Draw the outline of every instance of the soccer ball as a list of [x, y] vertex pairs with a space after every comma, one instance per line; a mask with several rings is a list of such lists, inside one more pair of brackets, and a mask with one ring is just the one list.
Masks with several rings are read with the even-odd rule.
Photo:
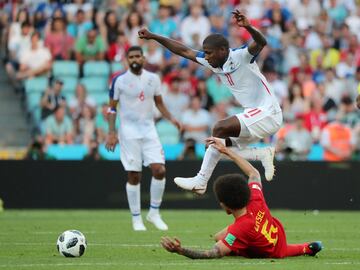
[[83, 255], [87, 246], [87, 242], [84, 235], [81, 232], [77, 230], [68, 230], [64, 232], [58, 237], [57, 244], [57, 249], [61, 255], [65, 256], [66, 257], [79, 257]]

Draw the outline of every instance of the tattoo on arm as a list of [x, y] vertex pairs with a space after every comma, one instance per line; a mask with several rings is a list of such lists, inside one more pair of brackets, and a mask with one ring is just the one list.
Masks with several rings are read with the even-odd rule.
[[181, 255], [188, 257], [192, 259], [212, 259], [219, 258], [223, 257], [218, 246], [216, 245], [214, 245], [213, 249], [209, 250], [195, 250], [187, 248], [182, 248]]

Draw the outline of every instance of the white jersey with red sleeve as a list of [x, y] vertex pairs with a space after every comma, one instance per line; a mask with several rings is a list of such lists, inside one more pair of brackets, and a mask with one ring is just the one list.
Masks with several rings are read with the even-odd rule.
[[124, 73], [119, 75], [114, 78], [111, 85], [109, 94], [111, 99], [119, 101], [119, 114], [120, 119], [119, 134], [120, 138], [127, 139], [156, 138], [158, 138], [154, 121], [154, 97], [160, 95], [161, 95], [161, 81], [158, 75], [150, 72], [143, 69], [141, 75], [136, 75], [129, 70]]
[[273, 113], [281, 112], [281, 109], [272, 90], [270, 85], [260, 71], [258, 66], [255, 61], [256, 56], [250, 54], [247, 47], [243, 45], [243, 47], [233, 49], [229, 49], [229, 56], [222, 68], [214, 68], [209, 64], [205, 58], [205, 53], [200, 51], [196, 57], [197, 62], [198, 62], [211, 70], [218, 75], [223, 84], [227, 86], [231, 91], [235, 98], [241, 105], [244, 109], [253, 108], [262, 108], [270, 111]]

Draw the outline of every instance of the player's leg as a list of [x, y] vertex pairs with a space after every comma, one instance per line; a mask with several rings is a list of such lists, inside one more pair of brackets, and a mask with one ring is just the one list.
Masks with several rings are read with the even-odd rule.
[[162, 219], [159, 211], [161, 204], [165, 188], [166, 181], [165, 176], [165, 161], [162, 147], [160, 142], [158, 138], [154, 138], [152, 139], [144, 139], [142, 152], [144, 159], [144, 165], [147, 166], [149, 165], [152, 172], [152, 176], [150, 188], [150, 207], [149, 212], [147, 216], [147, 220], [152, 223], [160, 230], [166, 230], [169, 228], [166, 224]]
[[299, 244], [287, 244], [285, 253], [285, 257], [297, 256], [301, 256], [305, 255], [314, 256], [323, 249], [322, 244], [319, 240], [315, 242]]
[[134, 231], [143, 231], [147, 228], [144, 226], [141, 214], [141, 193], [140, 188], [142, 165], [141, 148], [139, 140], [126, 140], [122, 139], [124, 140], [120, 140], [121, 154], [121, 161], [125, 170], [128, 172], [128, 177], [126, 185], [126, 190], [129, 207], [130, 211], [132, 215], [132, 223]]
[[[221, 154], [214, 147], [210, 145], [206, 150], [200, 170], [197, 176], [190, 178], [176, 177], [174, 180], [177, 185], [185, 190], [189, 190], [193, 191], [198, 194], [204, 194], [206, 190], [208, 180], [209, 180], [217, 164], [221, 157]], [[214, 127], [212, 132], [212, 136], [224, 139], [230, 137], [238, 137], [240, 133], [241, 128], [239, 120], [236, 116], [232, 116], [228, 118], [217, 122]]]

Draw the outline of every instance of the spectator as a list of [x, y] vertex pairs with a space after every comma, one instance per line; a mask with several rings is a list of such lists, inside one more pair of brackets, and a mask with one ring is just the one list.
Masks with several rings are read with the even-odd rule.
[[94, 115], [93, 111], [91, 107], [85, 105], [82, 109], [81, 116], [77, 119], [76, 119], [74, 123], [75, 131], [75, 143], [87, 145], [90, 149], [90, 144], [93, 139], [94, 139], [95, 133], [95, 126]]
[[327, 8], [326, 6], [327, 12], [332, 20], [338, 25], [339, 25], [344, 22], [345, 19], [347, 15], [347, 11], [345, 6], [337, 0], [329, 0], [329, 5]]
[[159, 71], [162, 68], [163, 64], [163, 49], [159, 46], [157, 42], [150, 39], [147, 43], [147, 49], [145, 53], [146, 60], [146, 64], [145, 68], [150, 71], [155, 72]]
[[71, 37], [72, 36], [75, 39], [80, 38], [86, 35], [88, 31], [90, 31], [93, 27], [93, 23], [87, 20], [86, 17], [84, 10], [80, 9], [78, 11], [77, 9], [75, 20], [74, 22], [69, 24], [67, 28], [67, 31]]
[[108, 47], [115, 43], [116, 43], [120, 29], [120, 23], [117, 18], [116, 13], [113, 11], [107, 11], [105, 15], [103, 27], [100, 28], [100, 32], [102, 35], [103, 40], [105, 41]]
[[211, 27], [209, 19], [202, 14], [203, 10], [201, 6], [196, 5], [192, 5], [190, 8], [190, 15], [184, 18], [180, 26], [180, 34], [183, 42], [188, 45], [195, 48], [200, 48], [203, 41], [208, 34], [210, 34], [210, 29]]
[[339, 108], [337, 117], [341, 122], [342, 123], [348, 126], [353, 129], [360, 127], [360, 110], [357, 110], [354, 104], [354, 102], [349, 96], [345, 96], [341, 99], [341, 103]]
[[55, 112], [55, 109], [60, 106], [65, 107], [66, 105], [66, 99], [62, 92], [63, 85], [63, 81], [59, 79], [56, 79], [52, 87], [48, 87], [45, 92], [42, 93], [41, 102], [40, 100], [41, 112], [41, 119], [44, 120]]
[[192, 98], [190, 108], [184, 112], [182, 117], [182, 121], [184, 129], [184, 139], [192, 138], [198, 143], [204, 143], [205, 139], [210, 135], [209, 131], [211, 123], [211, 118], [209, 112], [201, 108], [200, 98], [196, 96]]
[[170, 17], [171, 11], [171, 6], [168, 6], [160, 4], [158, 11], [158, 17], [150, 22], [150, 31], [154, 32], [154, 33], [168, 37], [172, 37], [175, 33], [177, 26], [174, 20]]
[[55, 109], [54, 114], [50, 116], [46, 119], [45, 126], [45, 139], [46, 145], [53, 144], [73, 144], [73, 127], [71, 121], [69, 117], [65, 115], [65, 107], [60, 106]]
[[116, 40], [117, 41], [109, 46], [107, 53], [107, 59], [112, 62], [114, 61], [117, 62], [124, 62], [124, 61], [126, 57], [126, 53], [130, 45], [129, 41], [125, 35], [123, 31], [119, 31]]
[[64, 19], [56, 18], [52, 20], [51, 27], [51, 31], [46, 35], [45, 40], [45, 46], [48, 47], [51, 53], [54, 60], [69, 60], [72, 55], [74, 43], [74, 39], [67, 33], [66, 28], [66, 23]]
[[34, 32], [31, 37], [31, 48], [24, 51], [21, 55], [19, 60], [20, 64], [19, 72], [17, 73], [16, 78], [21, 80], [37, 76], [43, 75], [47, 75], [51, 68], [52, 64], [50, 51], [47, 48], [43, 47], [42, 43], [40, 39], [40, 32]]
[[290, 8], [296, 22], [297, 23], [297, 27], [301, 29], [305, 29], [306, 26], [314, 26], [316, 21], [316, 19], [319, 15], [321, 10], [321, 8], [320, 4], [318, 0], [301, 0], [299, 1], [290, 1], [294, 3], [288, 3], [292, 5], [291, 6]]
[[47, 160], [54, 159], [54, 158], [46, 153], [44, 149], [45, 147], [42, 139], [41, 138], [37, 138], [31, 143], [24, 158], [26, 160]]
[[327, 124], [324, 128], [321, 134], [321, 138], [320, 142], [324, 149], [324, 160], [333, 162], [334, 161], [343, 161], [350, 160], [351, 156], [356, 144], [355, 139], [350, 128], [342, 123], [337, 119], [336, 120]]
[[311, 102], [310, 106], [310, 110], [306, 113], [304, 115], [305, 126], [309, 132], [310, 132], [313, 139], [313, 141], [318, 142], [320, 138], [321, 130], [323, 129], [327, 122], [327, 116], [322, 107], [322, 100], [318, 98], [314, 98]]
[[178, 76], [174, 76], [170, 81], [168, 88], [163, 97], [164, 103], [168, 109], [172, 116], [173, 115], [178, 121], [181, 118], [184, 112], [188, 107], [190, 103], [190, 101], [189, 96], [181, 92], [179, 87], [180, 79]]
[[105, 58], [105, 52], [106, 50], [104, 42], [102, 38], [95, 29], [92, 29], [88, 31], [86, 35], [80, 38], [76, 41], [75, 49], [76, 53], [76, 59], [80, 65], [87, 61], [92, 60], [97, 61], [104, 60]]
[[64, 5], [64, 9], [67, 14], [69, 18], [69, 20], [71, 20], [75, 17], [73, 16], [77, 16], [79, 12], [82, 12], [85, 18], [91, 18], [92, 16], [93, 9], [93, 5], [90, 1], [82, 0], [73, 0], [72, 3]]
[[307, 156], [310, 152], [312, 145], [312, 138], [310, 133], [304, 126], [304, 120], [303, 115], [297, 115], [294, 127], [286, 133], [284, 140], [284, 145], [282, 150], [287, 153], [289, 159], [294, 160], [306, 160]]
[[224, 119], [228, 117], [229, 115], [227, 111], [227, 104], [223, 102], [219, 102], [221, 103], [218, 103], [214, 106], [213, 107], [211, 111], [212, 113], [212, 119], [214, 123]]
[[84, 158], [84, 160], [89, 160], [93, 161], [96, 160], [101, 160], [103, 159], [99, 152], [98, 146], [99, 146], [97, 141], [95, 140], [91, 140], [88, 153]]
[[282, 104], [284, 100], [288, 97], [288, 92], [287, 85], [283, 80], [278, 77], [278, 73], [274, 70], [270, 70], [263, 73], [269, 83], [280, 105]]
[[337, 78], [334, 70], [330, 68], [326, 70], [326, 75], [325, 88], [326, 92], [325, 95], [333, 100], [336, 105], [340, 104], [341, 99], [346, 92], [345, 86], [345, 82]]
[[143, 19], [142, 15], [138, 12], [134, 10], [132, 12], [131, 10], [126, 20], [126, 27], [127, 25], [126, 31], [126, 35], [128, 38], [130, 42], [130, 45], [139, 45], [138, 31], [140, 30], [143, 25]]
[[196, 92], [201, 102], [201, 106], [202, 108], [208, 110], [209, 112], [211, 108], [214, 104], [213, 98], [209, 95], [208, 96], [208, 91], [206, 81], [205, 79], [200, 78], [198, 82]]
[[189, 138], [185, 140], [184, 149], [182, 153], [178, 158], [178, 160], [201, 160], [202, 158], [202, 157], [196, 154], [196, 150], [195, 145], [196, 147], [196, 142], [194, 139], [190, 138]]
[[92, 112], [93, 113], [95, 113], [96, 109], [96, 101], [87, 94], [87, 90], [83, 84], [79, 84], [76, 86], [75, 93], [75, 97], [69, 101], [69, 108], [71, 116], [73, 120], [80, 118], [81, 114], [83, 111], [84, 107], [88, 106]]
[[17, 40], [23, 35], [22, 32], [23, 24], [26, 23], [26, 25], [31, 25], [30, 22], [30, 17], [28, 11], [25, 9], [20, 9], [17, 14], [15, 20], [12, 21], [9, 28], [8, 39], [9, 42], [13, 40]]

